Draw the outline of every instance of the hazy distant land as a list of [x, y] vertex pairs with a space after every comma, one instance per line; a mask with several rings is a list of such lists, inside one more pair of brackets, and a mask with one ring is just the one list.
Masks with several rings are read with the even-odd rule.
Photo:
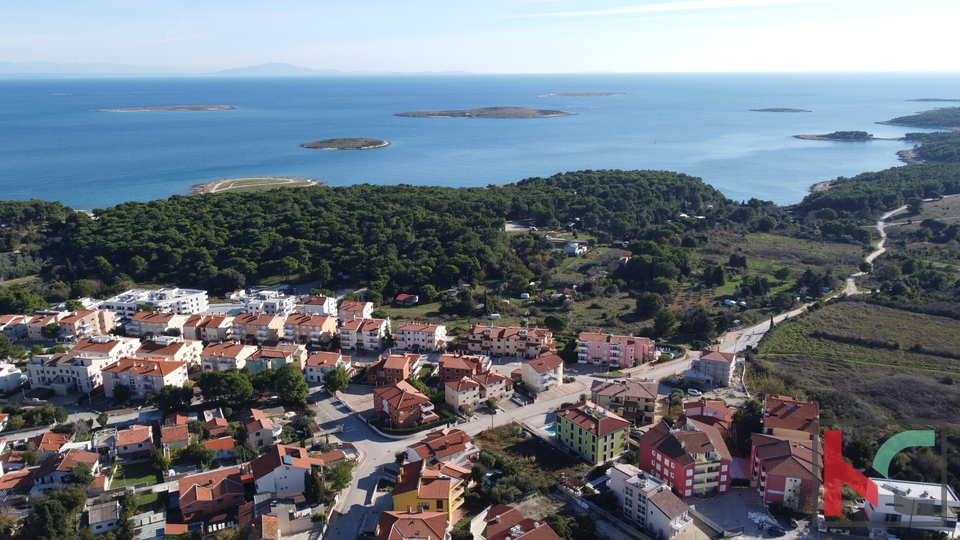
[[601, 96], [622, 95], [626, 95], [626, 92], [574, 92], [572, 93], [556, 93], [546, 95], [549, 97], [592, 97]]
[[397, 116], [404, 117], [437, 118], [455, 117], [460, 118], [536, 118], [572, 115], [573, 113], [555, 110], [545, 110], [514, 107], [489, 107], [476, 109], [460, 110], [428, 111], [414, 111], [395, 114]]
[[389, 142], [381, 140], [365, 138], [336, 138], [316, 141], [300, 144], [300, 147], [304, 148], [334, 150], [361, 150], [385, 147], [389, 145]]
[[807, 113], [812, 112], [804, 109], [790, 108], [762, 108], [760, 109], [750, 109], [750, 111], [755, 112], [766, 112], [789, 113]]
[[915, 102], [960, 102], [960, 99], [955, 99], [933, 98], [918, 98], [912, 99], [906, 101]]
[[98, 112], [142, 112], [165, 111], [197, 111], [220, 110], [226, 110], [235, 109], [235, 106], [227, 105], [187, 105], [185, 106], [174, 106], [152, 107], [123, 108], [109, 109], [102, 109]]

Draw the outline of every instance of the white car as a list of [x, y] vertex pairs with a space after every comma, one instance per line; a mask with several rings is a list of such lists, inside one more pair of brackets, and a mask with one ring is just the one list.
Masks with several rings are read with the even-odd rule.
[[690, 396], [698, 397], [702, 396], [702, 392], [696, 389], [692, 388], [691, 388], [687, 390], [687, 394]]

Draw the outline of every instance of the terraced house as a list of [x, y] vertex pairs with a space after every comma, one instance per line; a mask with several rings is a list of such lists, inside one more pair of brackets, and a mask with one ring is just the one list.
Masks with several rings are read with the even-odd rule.
[[191, 315], [184, 324], [183, 329], [183, 338], [190, 340], [199, 340], [205, 342], [219, 342], [231, 340], [233, 336], [233, 316], [217, 315], [198, 315]]
[[601, 463], [615, 459], [623, 453], [626, 447], [626, 431], [630, 422], [589, 401], [582, 401], [560, 409], [556, 413], [555, 429], [557, 438], [565, 447], [595, 464]]
[[330, 316], [309, 314], [293, 314], [288, 316], [284, 323], [284, 340], [299, 343], [328, 343], [337, 332], [336, 318]]
[[459, 341], [459, 350], [467, 353], [494, 356], [516, 356], [530, 359], [535, 358], [544, 353], [556, 350], [556, 343], [551, 332], [547, 329], [514, 327], [493, 327], [474, 325]]
[[658, 418], [659, 382], [648, 379], [627, 379], [612, 381], [593, 381], [591, 389], [591, 401], [638, 425], [643, 425], [656, 422]]

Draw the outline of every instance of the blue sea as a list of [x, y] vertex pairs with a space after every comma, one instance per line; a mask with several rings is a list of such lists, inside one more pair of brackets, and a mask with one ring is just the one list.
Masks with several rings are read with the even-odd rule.
[[[652, 169], [677, 171], [700, 177], [734, 200], [757, 198], [787, 204], [799, 202], [812, 183], [900, 165], [895, 152], [910, 146], [897, 141], [827, 142], [797, 140], [791, 135], [862, 129], [880, 137], [898, 137], [915, 130], [874, 123], [949, 103], [909, 102], [915, 98], [960, 98], [960, 73], [891, 74], [394, 75], [299, 78], [0, 79], [0, 199], [46, 199], [85, 209], [186, 194], [192, 185], [227, 178], [253, 176], [288, 176], [314, 179], [335, 186], [361, 183], [459, 186], [483, 186], [584, 169]], [[405, 118], [393, 115], [412, 110], [463, 109], [493, 106], [514, 106], [569, 111], [574, 116], [528, 119]], [[390, 141], [390, 147], [363, 151], [324, 151], [299, 148], [300, 143], [337, 137], [367, 137]], [[175, 112], [106, 113], [97, 109], [174, 105], [235, 105], [235, 110]], [[627, 92], [623, 95], [596, 97], [552, 97], [548, 94], [589, 91]], [[809, 109], [812, 113], [767, 113], [748, 110], [774, 107]]]

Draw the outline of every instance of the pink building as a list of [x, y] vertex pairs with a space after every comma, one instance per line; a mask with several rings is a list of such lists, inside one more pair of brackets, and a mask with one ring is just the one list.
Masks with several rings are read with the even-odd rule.
[[578, 346], [578, 363], [607, 365], [624, 368], [633, 366], [635, 362], [642, 363], [652, 360], [655, 353], [655, 346], [653, 340], [643, 337], [621, 336], [609, 334], [584, 332], [579, 335]]

